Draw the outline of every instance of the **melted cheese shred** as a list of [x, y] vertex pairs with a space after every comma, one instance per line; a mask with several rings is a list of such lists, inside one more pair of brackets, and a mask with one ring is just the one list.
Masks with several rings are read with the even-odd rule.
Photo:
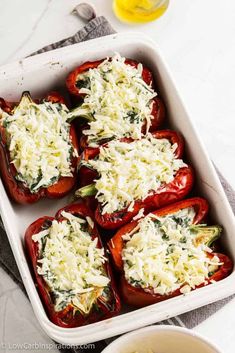
[[173, 180], [175, 175], [178, 170], [187, 165], [180, 159], [176, 159], [174, 153], [177, 147], [176, 143], [172, 145], [167, 139], [157, 139], [150, 135], [146, 138], [129, 143], [117, 141], [112, 141], [105, 147], [100, 147], [100, 152], [97, 159], [89, 160], [88, 164], [98, 172], [101, 177], [94, 182], [97, 192], [96, 197], [102, 206], [102, 213], [110, 213], [127, 207], [131, 210], [135, 201], [144, 199], [159, 188], [164, 183], [169, 183]]
[[76, 111], [77, 116], [87, 116], [91, 120], [88, 124], [90, 127], [82, 132], [88, 137], [88, 143], [92, 146], [96, 146], [98, 142], [107, 139], [129, 137], [136, 139], [141, 138], [143, 123], [147, 122], [147, 132], [151, 124], [152, 99], [157, 95], [154, 91], [142, 78], [142, 64], [138, 64], [137, 68], [125, 63], [125, 58], [117, 54], [113, 58], [108, 58], [104, 61], [96, 68], [91, 69], [87, 72], [78, 76], [78, 84], [82, 84], [85, 88], [80, 88], [80, 92], [86, 95], [83, 103]]
[[152, 289], [155, 294], [166, 295], [178, 289], [184, 294], [189, 292], [197, 286], [207, 283], [210, 272], [216, 271], [221, 264], [217, 255], [210, 258], [206, 255], [212, 251], [204, 244], [198, 244], [195, 240], [195, 234], [190, 227], [192, 224], [195, 213], [193, 208], [188, 208], [171, 215], [164, 217], [158, 217], [151, 214], [140, 220], [134, 234], [126, 234], [122, 237], [125, 242], [124, 248], [122, 254], [122, 258], [124, 262], [124, 270], [127, 281], [134, 286], [140, 287], [146, 290]]
[[69, 304], [73, 306], [84, 313], [88, 313], [98, 297], [102, 294], [103, 290], [110, 281], [104, 270], [104, 264], [107, 260], [104, 256], [104, 248], [97, 248], [97, 238], [93, 240], [87, 230], [82, 229], [85, 226], [88, 230], [88, 225], [94, 224], [88, 216], [86, 220], [66, 212], [62, 212], [62, 216], [66, 219], [60, 222], [53, 220], [51, 226], [47, 229], [33, 235], [33, 241], [38, 242], [40, 255], [37, 268], [38, 274], [42, 275], [49, 287], [55, 298], [55, 310], [60, 311]]
[[11, 164], [13, 164], [17, 172], [16, 179], [22, 182], [29, 188], [32, 193], [37, 192], [40, 188], [49, 186], [55, 183], [61, 177], [72, 177], [71, 160], [72, 154], [78, 154], [73, 149], [70, 139], [70, 126], [67, 121], [69, 112], [65, 105], [57, 103], [45, 102], [41, 104], [36, 104], [30, 100], [25, 104], [20, 104], [14, 111], [12, 116], [2, 111], [2, 117], [1, 122], [6, 129], [8, 140]]

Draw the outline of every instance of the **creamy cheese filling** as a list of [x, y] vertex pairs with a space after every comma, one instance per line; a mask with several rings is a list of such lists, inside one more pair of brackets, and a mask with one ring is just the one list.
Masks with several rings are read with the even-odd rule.
[[17, 172], [16, 179], [22, 182], [29, 188], [32, 193], [37, 192], [40, 188], [49, 186], [55, 183], [61, 176], [68, 177], [72, 177], [71, 159], [72, 155], [78, 153], [73, 148], [70, 138], [70, 126], [67, 121], [69, 111], [65, 105], [57, 103], [45, 102], [41, 104], [37, 104], [23, 97], [23, 102], [16, 107], [12, 115], [1, 112], [2, 117], [1, 122], [6, 129], [8, 141], [11, 162], [14, 166]]
[[91, 69], [87, 72], [78, 76], [77, 86], [80, 88], [80, 92], [86, 95], [82, 104], [79, 108], [75, 110], [77, 116], [85, 116], [90, 120], [88, 124], [90, 127], [82, 132], [88, 137], [88, 144], [95, 146], [100, 141], [113, 138], [130, 137], [134, 139], [139, 139], [142, 135], [141, 131], [143, 126], [143, 122], [147, 122], [147, 132], [151, 124], [152, 99], [157, 95], [151, 87], [145, 83], [142, 77], [142, 64], [138, 64], [138, 68], [125, 64], [125, 58], [117, 54], [113, 58], [108, 58], [96, 68]]
[[163, 217], [158, 217], [152, 214], [140, 220], [136, 228], [132, 232], [132, 234], [126, 234], [122, 237], [125, 243], [122, 255], [124, 266], [125, 277], [130, 284], [147, 290], [152, 289], [155, 294], [166, 295], [178, 289], [183, 293], [187, 293], [199, 285], [206, 284], [209, 276], [218, 269], [221, 264], [217, 256], [208, 257], [208, 253], [212, 251], [205, 244], [196, 242], [196, 236], [193, 230], [192, 224], [195, 213], [192, 207], [180, 211], [174, 214]]
[[112, 141], [105, 147], [100, 147], [100, 152], [97, 159], [89, 160], [88, 164], [98, 172], [101, 177], [94, 182], [97, 192], [96, 197], [102, 206], [102, 213], [110, 213], [124, 208], [128, 206], [131, 211], [134, 201], [144, 199], [154, 191], [155, 191], [164, 183], [169, 183], [173, 180], [175, 175], [178, 170], [187, 165], [180, 159], [176, 159], [174, 153], [177, 147], [176, 143], [172, 145], [167, 139], [157, 139], [150, 135], [143, 139], [134, 141], [130, 143], [117, 141]]
[[94, 224], [88, 216], [86, 220], [66, 212], [62, 212], [62, 216], [66, 219], [60, 222], [53, 220], [50, 227], [32, 236], [34, 241], [39, 243], [39, 257], [37, 270], [39, 274], [43, 276], [53, 295], [55, 304], [55, 310], [59, 311], [65, 308], [68, 304], [72, 304], [76, 308], [84, 313], [88, 313], [98, 297], [102, 295], [103, 291], [110, 281], [105, 272], [103, 264], [107, 261], [104, 255], [104, 249], [97, 248], [97, 238], [93, 240], [88, 231], [88, 225]]

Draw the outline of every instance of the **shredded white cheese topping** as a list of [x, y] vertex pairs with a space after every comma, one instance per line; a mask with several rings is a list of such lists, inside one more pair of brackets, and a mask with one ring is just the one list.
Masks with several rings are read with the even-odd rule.
[[42, 275], [53, 293], [55, 298], [55, 310], [60, 311], [70, 303], [76, 308], [85, 313], [89, 312], [93, 304], [103, 291], [110, 281], [105, 272], [103, 266], [106, 260], [104, 256], [104, 249], [97, 248], [97, 238], [93, 240], [87, 230], [87, 224], [92, 225], [93, 223], [90, 218], [86, 220], [66, 212], [62, 212], [62, 216], [66, 219], [60, 222], [53, 220], [50, 227], [32, 236], [34, 241], [39, 243], [39, 250], [40, 254], [37, 271]]
[[139, 139], [142, 135], [141, 131], [143, 126], [143, 122], [147, 121], [147, 132], [151, 124], [152, 99], [157, 95], [154, 91], [142, 78], [142, 64], [138, 64], [138, 68], [125, 64], [125, 58], [117, 54], [113, 58], [108, 58], [96, 68], [91, 69], [78, 77], [77, 84], [85, 88], [80, 88], [80, 93], [86, 94], [83, 104], [73, 112], [74, 115], [87, 117], [89, 121], [89, 128], [82, 132], [88, 136], [88, 143], [92, 146], [96, 146], [98, 142], [106, 139], [119, 138], [124, 136]]
[[45, 102], [41, 104], [37, 104], [23, 97], [23, 102], [15, 109], [12, 116], [2, 111], [2, 117], [1, 122], [6, 129], [9, 145], [10, 159], [16, 169], [17, 173], [16, 178], [24, 183], [29, 188], [32, 193], [37, 192], [40, 188], [49, 186], [55, 183], [61, 176], [68, 177], [72, 176], [71, 161], [72, 154], [78, 154], [74, 151], [70, 140], [70, 136], [69, 132], [70, 126], [67, 121], [69, 111], [65, 105], [57, 103]]
[[178, 170], [187, 165], [180, 159], [176, 159], [174, 153], [177, 147], [176, 143], [172, 145], [167, 139], [157, 139], [150, 135], [143, 139], [134, 141], [130, 143], [117, 141], [110, 141], [106, 147], [101, 147], [100, 152], [97, 159], [89, 160], [88, 164], [100, 174], [100, 178], [95, 181], [95, 186], [98, 191], [96, 197], [102, 206], [102, 213], [111, 213], [129, 206], [131, 211], [134, 201], [144, 199], [154, 191], [155, 191], [164, 183], [169, 183], [173, 180], [175, 175]]
[[211, 249], [201, 242], [196, 241], [196, 233], [191, 226], [195, 215], [193, 208], [188, 208], [177, 212], [177, 213], [163, 217], [158, 217], [151, 214], [140, 220], [135, 230], [134, 234], [126, 234], [122, 237], [125, 243], [122, 255], [124, 266], [125, 277], [129, 283], [135, 286], [139, 286], [145, 289], [153, 289], [154, 293], [163, 295], [168, 294], [180, 288], [181, 293], [187, 293], [199, 285], [207, 282], [210, 273], [216, 271], [221, 264], [217, 256], [209, 258], [207, 254], [211, 252]]

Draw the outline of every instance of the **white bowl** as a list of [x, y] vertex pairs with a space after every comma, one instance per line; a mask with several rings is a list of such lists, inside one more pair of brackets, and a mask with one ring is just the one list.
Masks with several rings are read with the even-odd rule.
[[103, 350], [102, 353], [151, 353], [149, 352], [158, 353], [223, 353], [220, 349], [210, 342], [205, 338], [191, 330], [184, 328], [174, 326], [162, 325], [150, 326], [131, 332], [120, 337]]

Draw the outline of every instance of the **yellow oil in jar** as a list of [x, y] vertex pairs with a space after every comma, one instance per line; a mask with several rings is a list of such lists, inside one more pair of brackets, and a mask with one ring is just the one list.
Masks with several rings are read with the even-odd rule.
[[119, 19], [125, 22], [130, 22], [143, 23], [147, 22], [152, 21], [160, 17], [166, 11], [169, 4], [169, 0], [113, 0], [113, 8], [114, 12]]

